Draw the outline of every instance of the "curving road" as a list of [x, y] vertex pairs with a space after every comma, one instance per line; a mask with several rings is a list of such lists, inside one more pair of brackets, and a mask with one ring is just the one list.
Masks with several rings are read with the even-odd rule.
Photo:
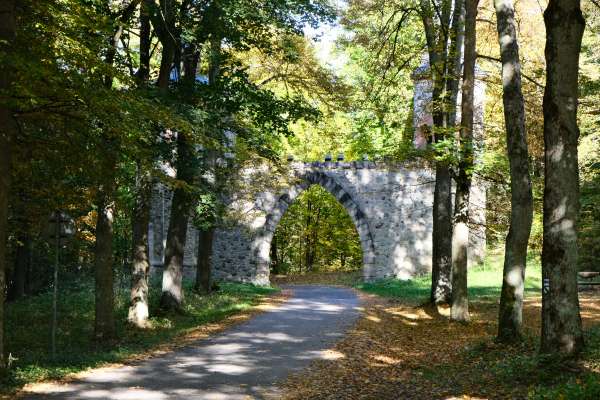
[[357, 319], [359, 300], [351, 289], [323, 286], [291, 286], [293, 293], [290, 299], [278, 308], [262, 313], [248, 321], [214, 336], [173, 352], [135, 364], [91, 373], [84, 379], [64, 385], [54, 385], [44, 388], [45, 392], [28, 394], [24, 399], [156, 400], [177, 399], [187, 400], [256, 399], [276, 397], [275, 383], [291, 373], [302, 369], [314, 359], [326, 357], [325, 350], [342, 337]]

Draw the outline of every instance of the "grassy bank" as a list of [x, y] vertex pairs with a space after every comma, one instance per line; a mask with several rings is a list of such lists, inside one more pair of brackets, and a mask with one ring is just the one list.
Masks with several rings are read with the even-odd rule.
[[[355, 286], [361, 290], [384, 297], [393, 298], [412, 304], [423, 304], [429, 300], [431, 284], [431, 275], [424, 275], [408, 281], [403, 281], [392, 279], [368, 283], [360, 283]], [[468, 277], [469, 298], [499, 298], [502, 282], [503, 254], [490, 254], [482, 265], [469, 269]], [[528, 262], [526, 273], [525, 286], [525, 295], [541, 295], [541, 266], [539, 257], [530, 256]]]
[[51, 293], [44, 294], [9, 304], [7, 308], [6, 347], [16, 359], [12, 364], [7, 376], [2, 380], [0, 390], [5, 393], [16, 389], [28, 383], [49, 379], [61, 378], [68, 374], [107, 363], [121, 361], [136, 354], [143, 353], [189, 332], [202, 325], [219, 321], [230, 315], [249, 309], [266, 295], [273, 294], [276, 290], [271, 288], [237, 284], [223, 284], [218, 292], [205, 296], [195, 294], [189, 284], [186, 288], [186, 300], [184, 312], [179, 315], [162, 315], [158, 314], [159, 287], [157, 281], [152, 287], [150, 296], [151, 302], [152, 328], [141, 330], [127, 326], [126, 319], [129, 294], [125, 288], [117, 291], [116, 302], [117, 340], [109, 346], [99, 348], [93, 341], [94, 309], [94, 291], [91, 285], [75, 285], [61, 292], [58, 310], [57, 359], [52, 359], [50, 352], [50, 335], [52, 300]]

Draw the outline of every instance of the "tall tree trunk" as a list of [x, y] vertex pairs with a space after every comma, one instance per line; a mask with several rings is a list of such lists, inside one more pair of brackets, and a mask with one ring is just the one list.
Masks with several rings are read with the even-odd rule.
[[544, 223], [542, 258], [543, 289], [541, 351], [545, 353], [559, 353], [566, 356], [576, 355], [584, 346], [578, 298], [577, 277], [577, 219], [579, 211], [578, 145], [579, 131], [577, 124], [579, 54], [585, 23], [578, 0], [550, 0], [544, 15], [546, 30], [546, 42], [545, 55], [547, 68], [545, 93], [543, 102], [545, 154]]
[[[432, 241], [432, 282], [430, 300], [434, 303], [441, 303], [448, 302], [451, 292], [450, 278], [452, 249], [451, 244], [452, 227], [451, 192], [451, 182], [450, 167], [446, 161], [437, 161], [436, 166], [436, 178], [434, 191]], [[447, 123], [445, 113], [444, 106], [448, 61], [448, 50], [449, 12], [444, 12], [440, 19], [437, 31], [433, 12], [431, 7], [430, 0], [420, 0], [421, 15], [426, 37], [433, 90], [432, 96], [434, 133], [433, 141], [438, 142], [443, 141]], [[444, 0], [442, 10], [449, 10], [450, 0]]]
[[144, 0], [146, 6], [155, 31], [161, 43], [162, 47], [161, 59], [157, 84], [160, 89], [164, 91], [169, 88], [171, 70], [172, 70], [176, 49], [179, 43], [179, 34], [175, 24], [175, 12], [176, 2], [164, 0], [160, 0], [158, 5], [152, 0]]
[[461, 116], [461, 126], [459, 142], [459, 169], [456, 181], [456, 189], [454, 219], [454, 228], [452, 238], [452, 296], [451, 319], [457, 321], [469, 321], [467, 282], [467, 268], [469, 236], [469, 197], [473, 164], [474, 97], [475, 81], [476, 37], [476, 21], [478, 0], [465, 0], [465, 7], [466, 12], [465, 19], [464, 69], [463, 74]]
[[529, 172], [527, 140], [525, 126], [524, 100], [521, 88], [521, 69], [513, 0], [494, 0], [502, 65], [503, 99], [507, 146], [510, 167], [511, 183], [511, 209], [510, 226], [506, 242], [503, 275], [503, 283], [500, 302], [499, 316], [498, 339], [503, 342], [520, 341], [522, 325], [522, 307], [528, 242], [532, 223], [533, 203], [531, 181]]
[[26, 293], [26, 287], [27, 273], [31, 256], [31, 248], [32, 242], [30, 234], [26, 232], [19, 235], [14, 264], [13, 283], [11, 294], [11, 300], [18, 300], [24, 297]]
[[184, 66], [183, 76], [184, 82], [188, 85], [193, 85], [196, 79], [196, 75], [200, 59], [200, 53], [197, 49], [196, 45], [192, 44], [188, 44], [185, 48], [183, 52], [183, 68]]
[[[451, 183], [452, 179], [448, 162], [438, 161], [436, 165], [436, 179], [434, 193], [433, 218], [432, 281], [430, 301], [435, 304], [450, 303], [452, 292], [452, 202]], [[457, 0], [454, 8], [451, 32], [452, 36], [448, 56], [451, 60], [448, 67], [446, 83], [446, 104], [444, 109], [446, 116], [442, 121], [445, 128], [452, 129], [456, 123], [457, 99], [462, 66], [462, 50], [464, 38], [464, 0]], [[435, 120], [441, 120], [440, 115]], [[440, 136], [439, 141], [444, 140]]]
[[142, 1], [140, 8], [140, 65], [139, 69], [137, 73], [137, 77], [141, 83], [145, 84], [149, 80], [150, 66], [151, 39], [150, 10], [147, 1]]
[[198, 253], [196, 283], [196, 290], [201, 293], [210, 293], [212, 284], [211, 279], [211, 261], [212, 251], [214, 232], [214, 228], [210, 228], [206, 230], [199, 230], [198, 235]]
[[113, 265], [113, 229], [114, 207], [113, 193], [114, 189], [112, 179], [99, 190], [97, 203], [98, 205], [98, 214], [96, 226], [95, 265], [95, 336], [97, 341], [103, 342], [112, 340], [115, 336], [114, 312]]
[[[150, 205], [152, 194], [152, 176], [147, 166], [138, 161], [136, 179], [136, 202], [133, 214], [132, 227], [132, 276], [130, 294], [130, 305], [128, 313], [128, 322], [140, 328], [148, 326], [149, 310], [149, 273], [150, 269], [148, 237], [150, 216]], [[140, 66], [137, 77], [140, 86], [146, 85], [149, 78], [150, 66], [150, 51], [151, 43], [150, 10], [146, 1], [142, 1], [140, 8]]]
[[132, 227], [133, 234], [132, 240], [133, 256], [132, 275], [130, 299], [130, 305], [128, 315], [128, 321], [135, 326], [142, 328], [147, 326], [149, 314], [148, 302], [149, 292], [148, 282], [150, 269], [148, 239], [150, 212], [150, 205], [152, 189], [152, 181], [150, 173], [142, 170], [142, 166], [138, 165], [138, 173], [136, 185], [136, 202], [133, 214]]
[[175, 53], [175, 46], [171, 40], [167, 40], [162, 43], [163, 47], [159, 72], [158, 80], [157, 84], [159, 88], [163, 90], [167, 90], [169, 86], [170, 81], [170, 77]]
[[[173, 194], [167, 239], [165, 254], [165, 264], [163, 272], [161, 306], [165, 310], [180, 311], [184, 298], [182, 283], [184, 254], [192, 197], [189, 186], [185, 187], [178, 185], [175, 189]], [[177, 179], [185, 185], [193, 185], [195, 174], [194, 151], [192, 146], [184, 134], [179, 133], [177, 140]]]
[[[117, 161], [115, 157], [117, 147], [105, 132], [103, 141], [105, 153], [104, 158], [104, 168], [105, 179], [98, 189], [97, 198], [98, 214], [96, 226], [96, 240], [94, 252], [95, 274], [95, 336], [97, 341], [102, 342], [113, 340], [115, 336], [114, 303], [114, 281], [113, 268], [114, 264], [113, 243], [113, 224], [115, 207], [114, 194], [116, 183], [116, 177]], [[120, 40], [124, 30], [124, 26], [134, 14], [139, 1], [131, 1], [122, 12], [120, 20], [110, 40], [110, 44], [105, 61], [106, 65], [113, 66]], [[107, 89], [112, 88], [114, 77], [110, 74], [104, 77], [104, 84]]]
[[[12, 145], [16, 136], [17, 128], [11, 110], [6, 106], [0, 104], [0, 369], [4, 369], [6, 365], [4, 354], [4, 308], [6, 279], [5, 277], [7, 262], [8, 211], [8, 201], [11, 185], [11, 165]], [[11, 50], [16, 34], [15, 0], [3, 0], [0, 4], [0, 51], [7, 52]], [[11, 67], [4, 68], [4, 62], [0, 67], [0, 90], [5, 91], [10, 89], [11, 83]]]

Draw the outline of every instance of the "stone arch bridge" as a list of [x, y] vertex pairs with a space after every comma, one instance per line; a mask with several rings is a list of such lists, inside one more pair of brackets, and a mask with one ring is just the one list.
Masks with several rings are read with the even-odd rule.
[[[432, 211], [435, 175], [431, 168], [423, 164], [396, 164], [367, 161], [350, 162], [325, 162], [303, 163], [293, 162], [279, 169], [265, 164], [245, 166], [239, 170], [235, 187], [228, 198], [225, 224], [215, 231], [212, 258], [213, 279], [264, 284], [269, 284], [270, 246], [277, 225], [291, 203], [305, 190], [313, 185], [321, 185], [344, 206], [354, 223], [360, 239], [363, 255], [363, 274], [365, 281], [391, 277], [406, 279], [431, 271], [432, 235]], [[156, 187], [154, 195], [150, 231], [150, 258], [153, 268], [162, 267], [170, 207], [170, 194], [164, 188]], [[471, 195], [472, 230], [470, 240], [470, 263], [478, 263], [483, 258], [485, 249], [485, 188], [475, 181]], [[187, 237], [184, 274], [189, 276], [195, 274], [198, 234], [190, 225]]]

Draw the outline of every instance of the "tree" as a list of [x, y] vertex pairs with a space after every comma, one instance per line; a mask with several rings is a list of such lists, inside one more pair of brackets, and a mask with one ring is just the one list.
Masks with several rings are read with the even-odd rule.
[[558, 353], [568, 357], [580, 352], [584, 344], [578, 298], [577, 275], [577, 221], [579, 210], [578, 144], [579, 130], [577, 123], [579, 58], [585, 23], [578, 0], [550, 0], [544, 14], [546, 30], [546, 84], [543, 103], [545, 152], [544, 225], [542, 257], [542, 274], [543, 278], [541, 348], [542, 353]]
[[[121, 145], [120, 140], [113, 137], [113, 132], [108, 128], [103, 128], [101, 132], [101, 142], [104, 153], [102, 168], [104, 175], [100, 177], [97, 192], [97, 212], [95, 258], [95, 336], [98, 341], [109, 341], [115, 338], [114, 303], [114, 280], [113, 265], [114, 261], [113, 246], [113, 227], [115, 208], [115, 195], [119, 148]], [[115, 28], [107, 49], [105, 61], [109, 67], [113, 67], [125, 25], [133, 16], [140, 0], [131, 0], [114, 18]], [[104, 85], [109, 92], [113, 88], [114, 80], [113, 72], [109, 69], [104, 78]]]
[[141, 328], [146, 327], [149, 314], [149, 307], [148, 303], [149, 291], [148, 277], [150, 269], [148, 239], [150, 212], [150, 202], [152, 190], [152, 180], [148, 169], [143, 169], [138, 162], [138, 167], [136, 173], [135, 207], [133, 212], [132, 231], [132, 246], [133, 248], [130, 305], [128, 315], [128, 321], [134, 325]]
[[[447, 140], [449, 125], [447, 110], [454, 114], [456, 106], [447, 104], [446, 92], [447, 82], [450, 76], [448, 69], [452, 57], [448, 53], [452, 1], [445, 0], [440, 6], [434, 4], [435, 14], [429, 0], [422, 0], [420, 10], [424, 28], [429, 57], [430, 73], [433, 87], [432, 96], [432, 110], [434, 134], [433, 141], [440, 144]], [[451, 278], [453, 249], [452, 244], [453, 227], [452, 222], [451, 191], [451, 177], [450, 164], [446, 155], [442, 154], [436, 162], [436, 176], [434, 192], [432, 238], [432, 282], [430, 299], [434, 303], [445, 303], [449, 301], [452, 291]], [[458, 18], [463, 2], [459, 0], [454, 3], [455, 15], [455, 34], [453, 40], [458, 40], [462, 37]], [[437, 25], [435, 15], [439, 15]], [[457, 52], [461, 48], [455, 46]], [[441, 7], [441, 13], [437, 8]]]
[[457, 321], [469, 321], [467, 282], [468, 249], [469, 241], [469, 196], [471, 185], [471, 179], [474, 162], [473, 155], [474, 103], [475, 77], [476, 47], [476, 23], [478, 0], [465, 0], [465, 13], [464, 63], [462, 93], [461, 118], [461, 125], [458, 148], [459, 152], [458, 173], [456, 177], [456, 192], [454, 206], [454, 228], [452, 238], [452, 296], [451, 319]]
[[[152, 164], [158, 158], [152, 151], [150, 156], [139, 156], [136, 165], [135, 200], [132, 223], [132, 269], [130, 303], [128, 315], [128, 321], [135, 326], [142, 328], [146, 326], [149, 315], [149, 275], [150, 267], [148, 238], [150, 215], [150, 206], [152, 191], [152, 167], [147, 163], [148, 158]], [[139, 30], [140, 41], [139, 52], [139, 66], [136, 76], [140, 88], [147, 86], [150, 72], [151, 31], [149, 6], [145, 0], [140, 3]]]
[[197, 166], [197, 156], [187, 135], [179, 133], [176, 140], [177, 144], [176, 167], [178, 184], [173, 193], [165, 254], [165, 264], [163, 272], [161, 304], [161, 309], [179, 311], [183, 305], [184, 293], [182, 284], [184, 253], [188, 227], [188, 222], [193, 199], [192, 190], [188, 185], [193, 184]]
[[525, 113], [524, 102], [521, 86], [521, 67], [513, 0], [495, 0], [498, 36], [502, 65], [503, 98], [507, 148], [510, 166], [511, 184], [511, 201], [510, 228], [506, 239], [502, 289], [500, 301], [498, 333], [498, 340], [505, 342], [519, 340], [521, 336], [523, 295], [528, 243], [533, 217], [533, 200], [531, 179], [529, 173], [529, 158], [525, 125]]
[[99, 188], [97, 200], [98, 214], [96, 225], [96, 244], [94, 253], [95, 257], [95, 326], [94, 333], [97, 340], [101, 342], [113, 340], [115, 336], [113, 272], [113, 239], [114, 203], [114, 187], [109, 177], [106, 185]]
[[[8, 201], [11, 184], [11, 158], [12, 152], [11, 148], [16, 137], [17, 129], [12, 110], [5, 104], [0, 104], [0, 369], [5, 368], [4, 347], [4, 304], [6, 279], [5, 277], [7, 258], [6, 246], [8, 230]], [[3, 1], [0, 7], [0, 54], [4, 55], [9, 52], [16, 36], [16, 23], [15, 4], [14, 0]], [[11, 64], [3, 62], [0, 65], [0, 92], [9, 91], [11, 84]]]

